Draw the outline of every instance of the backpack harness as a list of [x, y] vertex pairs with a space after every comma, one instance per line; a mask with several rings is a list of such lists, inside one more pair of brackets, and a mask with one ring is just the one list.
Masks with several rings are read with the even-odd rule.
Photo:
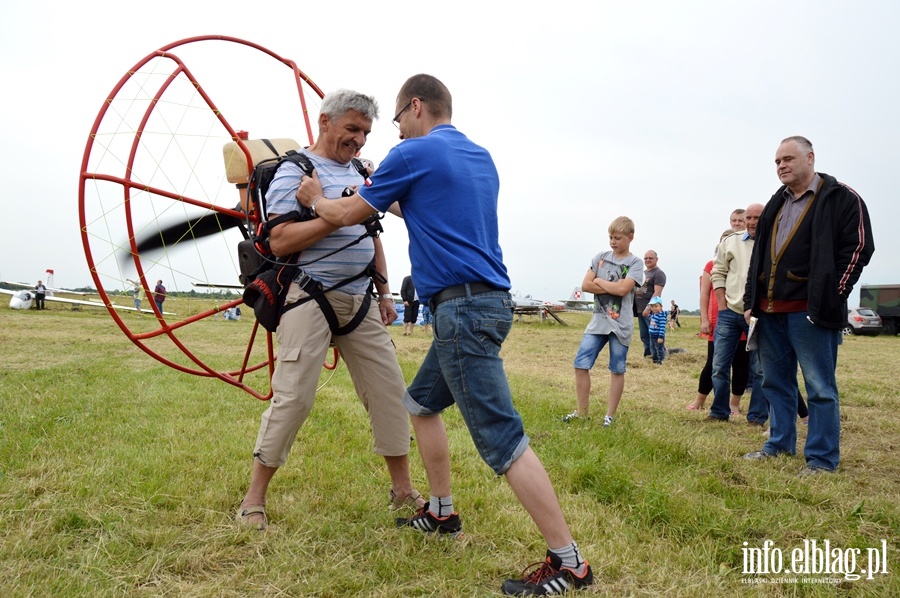
[[[277, 156], [257, 163], [251, 175], [248, 193], [251, 204], [258, 209], [260, 217], [258, 225], [254, 229], [248, 215], [247, 227], [251, 232], [249, 238], [239, 243], [239, 255], [242, 273], [241, 278], [245, 285], [244, 302], [254, 308], [258, 320], [270, 332], [275, 332], [282, 314], [313, 299], [317, 302], [334, 336], [348, 335], [360, 324], [370, 307], [375, 281], [386, 283], [384, 276], [377, 271], [374, 258], [364, 270], [327, 288], [304, 272], [297, 281], [300, 288], [309, 295], [285, 307], [284, 302], [291, 282], [296, 278], [300, 268], [297, 262], [300, 252], [293, 253], [284, 260], [271, 259], [270, 234], [274, 227], [285, 222], [312, 220], [313, 213], [304, 206], [268, 221], [266, 211], [265, 196], [277, 170], [283, 162], [288, 161], [298, 166], [305, 176], [311, 176], [314, 169], [309, 157], [295, 150], [289, 150], [281, 156], [268, 139], [262, 140]], [[325, 294], [364, 277], [370, 277], [370, 283], [360, 308], [347, 324], [340, 326], [338, 319]], [[367, 237], [377, 238], [383, 229], [379, 220], [383, 217], [375, 213], [363, 223], [367, 230], [356, 239], [310, 262], [318, 261], [357, 244]], [[353, 158], [352, 163], [359, 173], [367, 180], [368, 172], [360, 160]], [[341, 196], [353, 195], [353, 191], [347, 188]]]

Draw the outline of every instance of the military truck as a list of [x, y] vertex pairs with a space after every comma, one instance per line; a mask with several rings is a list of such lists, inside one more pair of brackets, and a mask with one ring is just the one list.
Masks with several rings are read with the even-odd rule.
[[894, 336], [900, 331], [900, 284], [892, 285], [861, 285], [860, 290], [860, 306], [870, 308], [881, 317], [883, 326], [882, 334]]

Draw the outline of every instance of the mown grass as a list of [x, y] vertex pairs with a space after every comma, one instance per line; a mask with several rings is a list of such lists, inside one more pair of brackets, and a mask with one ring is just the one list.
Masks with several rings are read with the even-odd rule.
[[[444, 542], [395, 528], [386, 506], [388, 479], [381, 459], [373, 455], [367, 421], [343, 366], [319, 393], [313, 415], [298, 438], [288, 464], [276, 477], [269, 493], [270, 528], [265, 534], [236, 528], [231, 519], [248, 482], [251, 450], [264, 404], [219, 381], [178, 373], [136, 349], [104, 313], [52, 307], [43, 313], [0, 310], [0, 596], [496, 596], [501, 581], [542, 556], [546, 546], [504, 481], [495, 477], [480, 460], [457, 413], [446, 418], [453, 456], [454, 500], [465, 522], [466, 541]], [[600, 428], [609, 378], [604, 364], [594, 369], [593, 421], [564, 425], [558, 418], [574, 407], [572, 361], [587, 315], [565, 314], [569, 327], [529, 320], [516, 324], [503, 351], [508, 375], [534, 448], [547, 466], [577, 541], [597, 572], [596, 595], [665, 596], [900, 596], [896, 571], [900, 522], [897, 483], [900, 478], [898, 399], [893, 363], [899, 353], [897, 338], [847, 338], [840, 351], [838, 374], [842, 398], [842, 464], [839, 474], [799, 480], [802, 458], [784, 458], [762, 464], [743, 461], [741, 455], [762, 446], [760, 433], [740, 423], [709, 425], [683, 407], [693, 396], [706, 351], [694, 318], [686, 318], [667, 344], [688, 349], [656, 368], [634, 350], [629, 356], [625, 395], [614, 427]], [[759, 548], [767, 538], [787, 552], [813, 538], [844, 548], [888, 545], [889, 575], [835, 584], [746, 584], [742, 572], [742, 543]], [[224, 355], [239, 353], [251, 322], [200, 322], [193, 337], [207, 336]], [[420, 330], [407, 338], [392, 328], [405, 377], [411, 379], [429, 343]], [[414, 447], [411, 462], [415, 484], [426, 491], [424, 472]]]

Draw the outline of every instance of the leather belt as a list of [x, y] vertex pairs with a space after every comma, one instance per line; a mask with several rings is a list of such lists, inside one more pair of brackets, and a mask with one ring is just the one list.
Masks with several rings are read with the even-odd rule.
[[761, 297], [758, 303], [759, 309], [766, 313], [789, 313], [804, 312], [808, 311], [808, 300], [770, 300], [765, 297]]
[[452, 286], [446, 288], [432, 296], [429, 302], [430, 309], [434, 312], [437, 306], [441, 303], [449, 300], [467, 296], [467, 286], [469, 294], [474, 295], [491, 292], [503, 291], [503, 290], [482, 282], [471, 283]]

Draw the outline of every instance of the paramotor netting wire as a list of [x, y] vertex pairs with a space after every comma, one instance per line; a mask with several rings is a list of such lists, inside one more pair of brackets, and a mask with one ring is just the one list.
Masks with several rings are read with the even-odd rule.
[[[197, 79], [190, 71], [181, 59], [174, 55], [161, 54], [160, 58], [167, 58], [175, 63], [176, 67], [158, 89], [143, 117], [135, 136], [128, 162], [133, 167], [139, 147], [145, 143], [144, 136], [152, 134], [147, 129], [147, 124], [154, 113], [158, 114], [158, 119], [165, 127], [164, 135], [168, 139], [160, 156], [155, 156], [149, 151], [149, 145], [145, 145], [148, 149], [146, 153], [153, 158], [155, 170], [150, 173], [150, 180], [154, 180], [157, 173], [161, 173], [165, 183], [171, 188], [176, 188], [170, 177], [161, 167], [160, 163], [173, 145], [180, 149], [182, 159], [189, 164], [191, 177], [194, 177], [195, 169], [178, 142], [178, 131], [185, 114], [189, 113], [194, 100], [197, 96], [201, 97], [212, 114], [228, 129], [227, 122], [212, 100], [205, 92]], [[186, 108], [182, 113], [182, 117], [173, 129], [162, 111], [157, 110], [167, 91], [182, 75], [191, 85], [194, 94], [183, 104]], [[166, 269], [171, 272], [180, 272], [173, 267], [171, 258], [163, 241], [163, 254]], [[133, 220], [131, 216], [131, 204], [129, 200], [126, 204], [129, 237], [133, 238]], [[154, 220], [158, 222], [160, 215], [156, 211], [156, 202], [150, 202], [154, 215]], [[207, 196], [206, 209], [214, 209]], [[178, 199], [184, 209], [183, 192]], [[175, 207], [174, 201], [163, 213]], [[198, 249], [199, 263], [204, 264]], [[177, 288], [177, 278], [173, 278], [173, 285]], [[155, 260], [154, 264], [160, 264], [162, 260]]]
[[[229, 36], [213, 35], [207, 35], [183, 39], [160, 48], [159, 52], [165, 52], [179, 46], [199, 41], [225, 41], [248, 46], [266, 54], [281, 62], [293, 70], [308, 139], [312, 144], [313, 136], [312, 127], [308, 115], [308, 109], [304, 92], [302, 87], [304, 83], [317, 94], [319, 98], [324, 97], [324, 93], [303, 71], [299, 69], [294, 61], [283, 57], [260, 45], [242, 39]], [[242, 147], [248, 159], [248, 173], [252, 170], [252, 161], [246, 147]], [[234, 131], [230, 131], [240, 146], [240, 141]]]
[[[130, 251], [140, 279], [146, 281], [143, 269], [138, 258], [131, 212], [131, 202], [136, 199], [131, 192], [132, 187], [152, 193], [149, 186], [145, 184], [131, 185], [135, 174], [132, 168], [137, 149], [143, 142], [143, 137], [147, 120], [158, 104], [162, 102], [161, 98], [170, 85], [185, 70], [183, 63], [179, 64], [177, 57], [169, 57], [179, 67], [174, 71], [165, 77], [165, 81], [155, 95], [149, 93], [142, 98], [131, 100], [130, 106], [134, 106], [137, 101], [147, 102], [149, 107], [145, 112], [141, 124], [136, 131], [132, 130], [124, 131], [135, 139], [128, 162], [122, 163], [121, 159], [113, 152], [109, 151], [110, 147], [99, 143], [99, 136], [93, 131], [92, 138], [105, 150], [104, 155], [110, 155], [117, 161], [121, 163], [125, 172], [126, 177], [114, 181], [123, 185], [125, 211]], [[156, 67], [162, 62], [157, 60], [150, 72], [141, 70], [141, 67], [156, 56], [152, 55], [145, 59], [141, 65], [134, 68], [121, 81], [107, 102], [107, 107], [112, 108], [112, 113], [119, 117], [116, 132], [111, 135], [113, 139], [122, 134], [119, 123], [123, 123], [127, 120], [118, 109], [118, 104], [124, 102], [124, 98], [119, 98], [119, 93], [126, 82], [132, 82], [138, 86], [139, 91], [144, 91], [146, 87], [135, 75], [142, 72], [148, 79], [157, 72]], [[111, 212], [103, 206], [101, 201], [102, 212], [97, 220], [102, 218], [107, 224], [106, 228], [110, 243], [114, 248], [111, 255], [102, 258], [101, 263], [110, 257], [115, 258], [118, 246], [114, 241], [115, 237], [109, 228], [107, 216]], [[144, 155], [148, 157], [155, 163], [156, 169], [151, 175], [151, 181], [157, 173], [161, 173], [167, 183], [174, 189], [174, 185], [162, 168], [157, 156], [148, 148]], [[174, 130], [169, 125], [164, 115], [160, 114], [160, 121], [168, 126], [168, 137], [176, 141], [177, 146], [177, 126]], [[196, 96], [198, 86], [189, 71], [184, 76], [190, 82]], [[208, 201], [194, 203], [210, 210], [215, 210], [214, 205]], [[151, 207], [154, 211], [155, 218], [152, 222], [158, 222], [159, 214], [155, 213], [155, 204], [151, 203]], [[217, 110], [207, 101], [207, 107], [214, 114]], [[117, 267], [119, 281], [124, 277], [121, 270]], [[194, 104], [188, 101], [185, 112]], [[183, 195], [169, 196], [181, 200]], [[173, 271], [170, 259], [166, 265]], [[182, 149], [182, 155], [187, 162], [185, 153]], [[165, 157], [167, 150], [159, 157]], [[193, 176], [194, 168], [191, 164], [191, 171]], [[95, 181], [101, 177], [94, 176]], [[162, 263], [157, 259], [156, 264]], [[98, 199], [101, 194], [97, 192]], [[117, 202], [116, 209], [120, 207]], [[103, 285], [97, 284], [102, 289]], [[86, 232], [85, 226], [82, 232]]]
[[[161, 196], [185, 204], [194, 205], [221, 214], [234, 218], [241, 218], [243, 213], [237, 211], [169, 192], [164, 190], [138, 183], [113, 175], [92, 174], [90, 178], [95, 181], [99, 180], [116, 183], [122, 186], [126, 193], [126, 204], [130, 204], [134, 199], [127, 191], [134, 189], [144, 193]], [[135, 257], [135, 265], [140, 273], [138, 278], [145, 280], [143, 269], [132, 235], [130, 239], [130, 254]], [[170, 264], [166, 264], [161, 260], [149, 260], [152, 265], [164, 265], [171, 272], [181, 274], [186, 277], [191, 277], [194, 273], [184, 272]], [[114, 248], [111, 252], [94, 260], [95, 266], [111, 260], [115, 262], [116, 253]], [[105, 224], [111, 210], [106, 210], [91, 222], [94, 223], [103, 220]], [[83, 229], [83, 234], [102, 241], [108, 240], [96, 234]], [[132, 220], [130, 208], [126, 206], [126, 220]], [[123, 274], [119, 271], [119, 277], [124, 279]], [[122, 246], [113, 244], [113, 248]]]
[[[286, 59], [262, 46], [245, 40], [228, 36], [208, 35], [183, 39], [162, 47], [160, 50], [152, 53], [137, 63], [128, 73], [138, 72], [144, 64], [158, 56], [165, 56], [167, 51], [180, 46], [199, 41], [212, 41], [216, 40], [230, 42], [253, 48], [276, 59], [292, 69], [302, 109], [308, 138], [312, 141], [312, 131], [303, 87], [304, 83], [317, 94], [320, 98], [324, 95], [322, 91], [306, 74], [302, 72], [292, 60]], [[104, 118], [107, 110], [112, 100], [108, 100], [106, 106], [102, 107], [95, 120], [83, 158], [82, 167], [82, 173], [86, 173], [88, 160], [91, 154], [91, 147], [100, 125]], [[130, 79], [130, 75], [126, 75], [113, 90], [109, 98], [115, 98], [126, 81]], [[239, 138], [227, 123], [222, 121], [232, 138], [240, 144]], [[248, 159], [248, 167], [252, 166], [246, 147], [242, 147]], [[82, 232], [85, 232], [85, 224], [82, 217]], [[90, 249], [86, 246], [86, 252]]]
[[[167, 75], [161, 71], [162, 60], [154, 61], [151, 69], [145, 71], [142, 67], [155, 58], [151, 56], [144, 63], [141, 68], [137, 68], [132, 71], [124, 78], [120, 87], [107, 102], [110, 112], [118, 117], [117, 127], [112, 133], [94, 134], [94, 141], [105, 150], [101, 157], [108, 156], [120, 163], [125, 171], [128, 180], [135, 180], [133, 171], [129, 168], [129, 164], [125, 162], [114, 152], [110, 151], [110, 146], [102, 143], [101, 138], [115, 139], [124, 134], [139, 137], [142, 146], [147, 147], [147, 151], [142, 154], [151, 160], [156, 168], [150, 174], [150, 180], [154, 179], [157, 174], [161, 174], [170, 187], [175, 188], [173, 182], [161, 167], [160, 159], [164, 158], [168, 152], [168, 147], [159, 157], [144, 144], [143, 136], [150, 134], [143, 125], [138, 131], [128, 128], [123, 131], [121, 127], [129, 121], [119, 107], [120, 103], [132, 109], [137, 102], [150, 103], [149, 112], [153, 112], [158, 105], [163, 104], [176, 105], [175, 103], [164, 100], [162, 96], [169, 85], [177, 79], [182, 72], [193, 90], [194, 96], [187, 101], [180, 104], [185, 107], [183, 115], [188, 113], [194, 105], [193, 101], [198, 95], [195, 82], [183, 63], [173, 56], [169, 57], [179, 68]], [[163, 112], [157, 111], [160, 120], [167, 128], [166, 134], [181, 151], [181, 155], [186, 163], [190, 164], [192, 179], [198, 182], [202, 188], [199, 177], [195, 177], [195, 165], [191, 164], [178, 141], [178, 124], [173, 130]], [[166, 82], [156, 95], [146, 91], [147, 87], [144, 83], [152, 79], [154, 75], [166, 76]], [[129, 104], [127, 99], [120, 96], [118, 92], [127, 81], [137, 86], [137, 92]], [[123, 248], [114, 241], [115, 237], [107, 224], [106, 230], [110, 243], [113, 248], [112, 255], [115, 256]], [[128, 237], [129, 251], [133, 260], [137, 253], [135, 242], [136, 236], [131, 228]], [[131, 201], [135, 199], [126, 189], [125, 205], [126, 209], [130, 209]], [[140, 230], [148, 229], [152, 223], [158, 222], [160, 214], [155, 214], [155, 218]], [[110, 212], [101, 206], [102, 210], [98, 219], [105, 218]], [[122, 273], [119, 268], [119, 281], [123, 278]], [[135, 263], [136, 267], [140, 270], [140, 263]], [[155, 210], [155, 204], [151, 203], [151, 208]], [[121, 205], [117, 201], [116, 210]], [[206, 205], [213, 205], [208, 200]], [[98, 198], [102, 195], [97, 191]], [[206, 109], [211, 109], [207, 103]]]
[[[236, 38], [229, 38], [221, 36], [205, 36], [181, 41], [166, 47], [159, 52], [154, 52], [133, 68], [131, 72], [138, 71], [142, 65], [165, 50], [194, 41], [213, 40], [232, 41], [256, 48], [282, 61], [293, 69], [300, 96], [301, 104], [304, 108], [304, 119], [308, 134], [311, 139], [311, 128], [308, 117], [302, 85], [304, 81], [321, 97], [322, 93], [314, 83], [300, 71], [292, 61], [287, 61], [262, 47]], [[93, 257], [90, 251], [90, 245], [86, 225], [84, 221], [84, 184], [80, 191], [82, 205], [80, 217], [83, 243], [91, 268], [91, 272], [99, 292], [102, 296], [108, 298], [106, 293], [99, 281], [99, 276], [93, 263]], [[169, 332], [173, 328], [165, 324], [161, 330], [167, 334], [176, 346], [209, 374], [229, 381], [219, 373], [206, 366], [201, 362], [173, 335]], [[103, 120], [106, 112], [106, 107], [103, 107], [97, 117], [83, 158], [82, 171], [82, 178], [98, 178], [89, 176], [87, 172], [87, 164], [98, 127]], [[164, 358], [141, 343], [141, 347], [152, 356], [180, 370], [201, 375], [207, 375], [200, 372], [189, 370]], [[132, 248], [132, 253], [136, 254], [133, 226], [129, 212], [126, 216], [128, 223], [130, 244]], [[126, 167], [126, 173], [132, 172], [131, 167], [134, 162], [136, 144], [140, 139], [140, 133], [136, 133], [136, 139]], [[130, 336], [130, 332], [112, 308], [108, 308], [115, 321], [126, 334]], [[216, 115], [236, 141], [238, 137], [221, 114], [216, 111]], [[117, 181], [125, 187], [125, 202], [130, 201], [130, 192], [132, 185], [122, 181]], [[135, 255], [136, 266], [140, 272], [139, 277], [146, 284], [146, 278], [140, 265], [139, 257]], [[125, 76], [111, 95], [114, 99], [129, 76]], [[205, 93], [199, 90], [207, 101], [208, 106], [215, 111], [215, 107]], [[142, 125], [146, 123], [152, 109], [146, 113]], [[254, 394], [247, 386], [241, 385], [246, 390]], [[158, 318], [163, 321], [161, 313]], [[162, 93], [166, 89], [162, 89], [158, 95]], [[215, 314], [215, 309], [210, 311]]]
[[[196, 93], [202, 96], [206, 101], [208, 107], [215, 113], [220, 114], [218, 110], [214, 105], [209, 97], [204, 91], [198, 80], [192, 74], [185, 64], [177, 56], [170, 54], [164, 54], [160, 57], [166, 57], [174, 61], [180, 67], [170, 75], [170, 80], [174, 81], [177, 76], [184, 75], [191, 84]], [[219, 219], [219, 214], [225, 212], [210, 202], [207, 207], [208, 213], [196, 218], [192, 221], [185, 211], [185, 220], [190, 223], [187, 230], [178, 240], [174, 241], [173, 245], [178, 243], [182, 240], [189, 234], [194, 241], [197, 240], [193, 233], [194, 224], [202, 217], [207, 217], [211, 213], [219, 226], [219, 232], [225, 232]], [[306, 96], [302, 87], [302, 83], [298, 83], [298, 90], [303, 108], [304, 121], [310, 141], [312, 143], [311, 132], [311, 126], [308, 116], [308, 110], [306, 107]], [[188, 275], [188, 273], [181, 272], [172, 266], [170, 257], [166, 246], [165, 239], [161, 239], [165, 261], [164, 265], [161, 259], [151, 262], [156, 265], [162, 264], [170, 271]], [[295, 74], [295, 79], [300, 77], [317, 93], [321, 96], [321, 92], [296, 66], [292, 61], [288, 61]], [[249, 152], [238, 135], [231, 131], [234, 139], [247, 157], [248, 163], [252, 162]], [[248, 231], [252, 231], [256, 223], [252, 220], [253, 216], [248, 212], [244, 212], [246, 226]], [[164, 88], [160, 89], [153, 99], [155, 103], [161, 103], [165, 89], [171, 81], [167, 81]], [[174, 131], [170, 126], [168, 133], [174, 144], [181, 148], [177, 141], [177, 126]], [[199, 262], [205, 273], [205, 263], [198, 248], [197, 250]], [[277, 264], [282, 263], [277, 260], [271, 260], [266, 256], [260, 254], [265, 260]], [[136, 243], [132, 241], [132, 253], [136, 255]], [[191, 167], [191, 173], [193, 177], [196, 171], [193, 164]], [[345, 248], [361, 241], [362, 237], [354, 242], [347, 245]], [[160, 214], [153, 214], [156, 216], [154, 220], [158, 222]], [[230, 258], [234, 267], [234, 258], [231, 254]], [[168, 48], [175, 47], [174, 45], [160, 50], [162, 52]], [[182, 155], [187, 162], [187, 157], [182, 151]], [[142, 126], [142, 135], [146, 134]], [[159, 166], [159, 161], [155, 160], [157, 167]], [[204, 279], [208, 280], [210, 278], [206, 275]], [[165, 118], [161, 117], [162, 121], [165, 122]], [[223, 117], [221, 122], [226, 123]], [[329, 255], [318, 258], [323, 259]], [[188, 107], [193, 106], [189, 102]], [[195, 177], [199, 184], [199, 178]], [[331, 253], [335, 253], [340, 250], [336, 250]], [[280, 60], [285, 61], [279, 57], [276, 57]], [[136, 237], [130, 236], [131, 240]], [[207, 135], [206, 140], [211, 136]], [[156, 204], [152, 204], [154, 209]], [[223, 39], [217, 37], [214, 39]], [[164, 172], [162, 176], [166, 176]]]

